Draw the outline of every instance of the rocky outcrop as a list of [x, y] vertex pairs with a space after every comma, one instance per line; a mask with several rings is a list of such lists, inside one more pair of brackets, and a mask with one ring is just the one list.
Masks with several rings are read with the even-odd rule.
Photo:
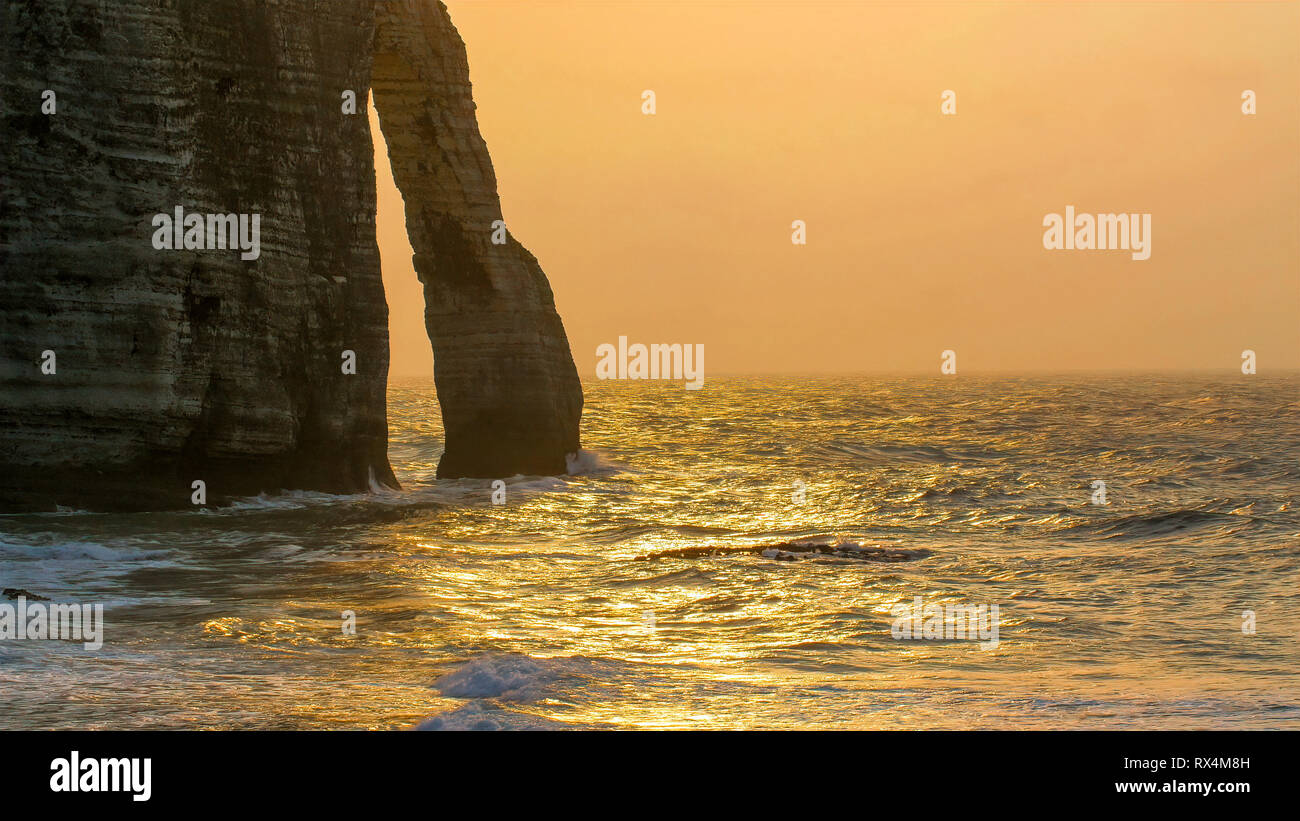
[[[562, 328], [537, 262], [518, 245], [492, 246], [490, 223], [500, 217], [491, 168], [474, 120], [464, 49], [441, 4], [234, 0], [177, 3], [52, 0], [5, 5], [0, 90], [0, 153], [4, 162], [0, 236], [0, 511], [70, 506], [98, 509], [188, 506], [201, 479], [209, 501], [287, 488], [349, 492], [395, 482], [386, 457], [387, 314], [376, 247], [373, 148], [364, 106], [373, 64], [386, 89], [376, 96], [407, 205], [417, 268], [424, 282], [448, 443], [440, 474], [488, 476], [562, 471], [565, 452], [576, 449], [581, 396]], [[259, 216], [258, 254], [214, 246], [212, 223], [170, 249], [159, 249], [157, 216], [179, 208], [186, 214]], [[393, 32], [398, 15], [417, 23], [414, 35]], [[344, 112], [343, 92], [356, 92], [356, 114]]]
[[535, 258], [505, 230], [491, 161], [477, 125], [464, 46], [441, 3], [377, 3], [373, 92], [396, 184], [403, 196], [415, 267], [426, 292], [426, 324], [434, 352], [436, 384], [446, 431], [446, 447], [438, 469], [438, 476], [499, 477], [516, 474], [563, 474], [566, 454], [578, 451], [582, 396], [577, 373], [548, 282]]

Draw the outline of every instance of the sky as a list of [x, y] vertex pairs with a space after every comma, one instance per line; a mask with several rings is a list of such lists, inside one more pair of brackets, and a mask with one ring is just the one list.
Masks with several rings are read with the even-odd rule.
[[[535, 254], [549, 278], [582, 378], [593, 378], [600, 343], [703, 343], [709, 374], [939, 372], [942, 351], [954, 350], [959, 372], [1206, 369], [1238, 372], [1243, 349], [1256, 351], [1259, 372], [1300, 367], [1300, 3], [1106, 2], [787, 2], [726, 0], [448, 0], [452, 17], [466, 43], [480, 127], [492, 157], [509, 231]], [[372, 111], [377, 147], [379, 245], [390, 310], [391, 376], [429, 376], [432, 360], [401, 210]], [[1077, 212], [1151, 214], [1151, 257], [1137, 261], [1126, 251], [1044, 249], [1045, 215]], [[794, 220], [806, 223], [806, 245], [791, 243]], [[955, 92], [956, 114], [941, 113], [942, 93]], [[655, 114], [642, 113], [644, 90], [655, 91]], [[1255, 115], [1241, 111], [1246, 89], [1255, 92]]]

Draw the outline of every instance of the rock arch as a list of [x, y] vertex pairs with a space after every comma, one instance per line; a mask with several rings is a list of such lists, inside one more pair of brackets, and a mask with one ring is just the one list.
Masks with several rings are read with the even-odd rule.
[[491, 160], [476, 121], [464, 45], [441, 2], [377, 3], [371, 84], [396, 184], [403, 197], [415, 269], [425, 289], [427, 330], [434, 350], [436, 384], [446, 431], [446, 449], [438, 468], [438, 476], [504, 477], [518, 473], [555, 474], [565, 472], [565, 454], [578, 450], [582, 394], [577, 374], [549, 284], [536, 259], [506, 231], [502, 245], [493, 242], [494, 229], [502, 217]]
[[[94, 509], [187, 507], [193, 479], [206, 482], [209, 502], [284, 488], [352, 492], [395, 481], [386, 456], [387, 315], [375, 236], [374, 149], [364, 107], [352, 116], [341, 110], [341, 92], [374, 90], [428, 303], [426, 311], [447, 438], [439, 475], [492, 477], [564, 471], [566, 453], [577, 449], [582, 392], [550, 289], [535, 259], [517, 243], [492, 245], [490, 224], [501, 217], [491, 165], [473, 114], [464, 45], [437, 0], [350, 2], [231, 0], [153, 5], [51, 0], [0, 9], [0, 154], [5, 178], [0, 241], [0, 513], [65, 505]], [[155, 249], [150, 218], [177, 208], [202, 214], [260, 214], [261, 248], [256, 260], [209, 248]], [[57, 91], [57, 114], [41, 113], [43, 90]], [[57, 374], [41, 373], [44, 350], [57, 352]], [[355, 352], [356, 374], [341, 373], [340, 354]]]

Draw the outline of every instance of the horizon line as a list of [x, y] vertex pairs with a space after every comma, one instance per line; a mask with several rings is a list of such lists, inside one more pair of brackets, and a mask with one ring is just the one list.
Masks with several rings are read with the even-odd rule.
[[[1001, 376], [1133, 375], [1176, 375], [1183, 374], [1253, 376], [1286, 375], [1300, 375], [1300, 366], [1269, 369], [1255, 374], [1242, 374], [1239, 369], [1199, 367], [1179, 368], [1126, 368], [1020, 369], [970, 369], [960, 371], [956, 374], [943, 374], [927, 370], [800, 371], [726, 371], [707, 375], [705, 380], [744, 377], [808, 377], [916, 376], [922, 377]], [[600, 379], [592, 375], [579, 375], [580, 382], [675, 382], [681, 379]], [[434, 379], [433, 373], [389, 373], [388, 379]]]

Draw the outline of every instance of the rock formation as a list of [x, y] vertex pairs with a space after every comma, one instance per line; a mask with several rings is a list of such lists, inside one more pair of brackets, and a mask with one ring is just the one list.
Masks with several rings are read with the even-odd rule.
[[[0, 80], [0, 172], [0, 512], [65, 505], [96, 509], [190, 506], [195, 479], [205, 482], [207, 501], [290, 488], [347, 492], [396, 483], [386, 457], [387, 316], [376, 245], [373, 147], [364, 105], [372, 81], [428, 303], [426, 311], [447, 438], [440, 476], [486, 476], [563, 472], [565, 453], [577, 450], [581, 390], [549, 287], [534, 258], [514, 241], [492, 244], [493, 221], [501, 218], [490, 161], [476, 125], [464, 47], [440, 2], [206, 0], [202, 3], [52, 1], [5, 5]], [[260, 254], [214, 246], [211, 220], [178, 250], [157, 249], [157, 216], [177, 209], [200, 215], [260, 215]], [[345, 91], [355, 91], [356, 113], [344, 113]]]
[[465, 48], [441, 3], [378, 3], [372, 86], [395, 182], [403, 196], [415, 267], [426, 292], [426, 324], [434, 353], [437, 388], [446, 432], [446, 446], [437, 475], [495, 477], [517, 474], [556, 474], [565, 472], [565, 454], [578, 450], [582, 396], [577, 374], [547, 280], [535, 258], [498, 225], [503, 225], [495, 178], [484, 140], [479, 134], [469, 82]]

